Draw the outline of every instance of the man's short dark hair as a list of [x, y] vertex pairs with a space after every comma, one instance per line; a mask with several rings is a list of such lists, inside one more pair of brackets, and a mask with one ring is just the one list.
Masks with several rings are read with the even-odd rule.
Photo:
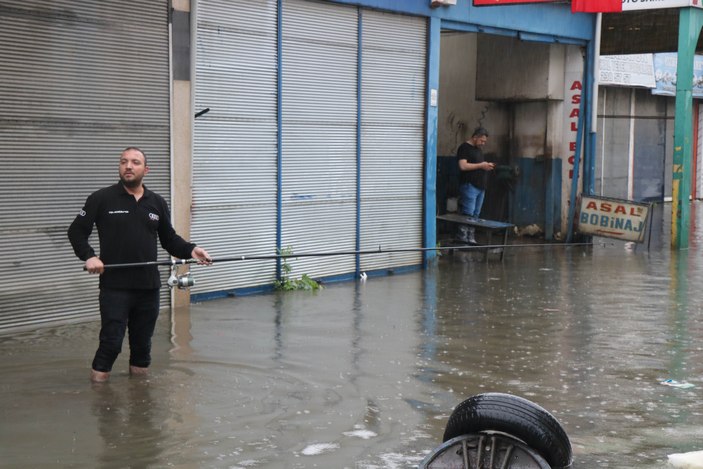
[[488, 131], [484, 128], [483, 127], [479, 127], [475, 129], [472, 135], [472, 138], [485, 136], [488, 137], [489, 135]]
[[144, 151], [138, 147], [134, 146], [131, 146], [124, 149], [121, 154], [123, 154], [128, 151], [137, 151], [141, 153], [144, 157], [144, 161], [145, 167], [147, 164], [147, 157]]

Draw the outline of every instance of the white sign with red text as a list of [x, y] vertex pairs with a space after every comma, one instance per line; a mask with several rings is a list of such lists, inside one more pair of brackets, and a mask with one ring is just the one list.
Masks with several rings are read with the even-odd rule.
[[578, 233], [589, 235], [613, 238], [640, 243], [644, 241], [644, 236], [646, 229], [646, 222], [648, 218], [650, 205], [645, 203], [640, 203], [624, 200], [592, 196], [582, 196], [578, 221]]
[[[561, 125], [554, 126], [559, 132], [554, 136], [559, 142], [558, 153], [561, 164], [561, 200], [565, 202], [561, 204], [561, 232], [565, 234], [568, 227], [568, 214], [570, 209], [572, 189], [573, 184], [576, 184], [576, 193], [581, 193], [583, 177], [574, 178], [576, 171], [577, 140], [581, 101], [583, 89], [582, 79], [584, 71], [584, 61], [580, 47], [570, 45], [567, 49], [565, 67], [563, 99], [559, 112], [562, 117]], [[579, 174], [583, 160], [583, 139], [581, 139], [581, 145], [578, 149], [579, 157]], [[576, 199], [572, 203], [577, 204]]]

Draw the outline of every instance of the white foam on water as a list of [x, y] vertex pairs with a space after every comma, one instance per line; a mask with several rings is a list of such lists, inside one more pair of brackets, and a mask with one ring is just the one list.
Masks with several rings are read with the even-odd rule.
[[259, 463], [259, 461], [253, 460], [246, 460], [238, 462], [238, 465], [232, 466], [231, 465], [230, 469], [244, 469], [257, 466]]
[[384, 462], [384, 469], [399, 469], [408, 467], [408, 464], [414, 465], [418, 465], [424, 458], [423, 456], [419, 456], [405, 455], [398, 453], [387, 453], [380, 456], [380, 457]]
[[379, 436], [374, 432], [369, 430], [361, 429], [357, 429], [359, 430], [350, 431], [342, 433], [346, 436], [351, 437], [356, 437], [364, 439], [370, 439], [374, 437]]
[[695, 452], [670, 454], [668, 457], [669, 463], [674, 467], [684, 469], [703, 469], [703, 451], [693, 451]]

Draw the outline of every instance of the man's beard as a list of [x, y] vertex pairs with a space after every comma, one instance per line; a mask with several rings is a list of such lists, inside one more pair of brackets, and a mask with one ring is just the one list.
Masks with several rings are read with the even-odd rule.
[[142, 183], [142, 178], [135, 178], [131, 180], [127, 180], [120, 176], [120, 180], [123, 185], [128, 188], [133, 189], [139, 187]]

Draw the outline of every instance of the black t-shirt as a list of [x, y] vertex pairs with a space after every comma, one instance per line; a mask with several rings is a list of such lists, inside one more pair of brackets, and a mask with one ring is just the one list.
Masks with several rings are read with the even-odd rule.
[[[475, 164], [481, 163], [485, 161], [485, 159], [481, 149], [465, 141], [458, 149], [457, 154], [457, 163], [458, 165], [460, 160], [466, 160], [470, 163]], [[479, 189], [485, 190], [487, 186], [488, 176], [488, 172], [481, 169], [469, 171], [460, 171], [460, 180], [461, 184], [469, 183]]]
[[[100, 246], [100, 259], [106, 265], [120, 263], [150, 262], [157, 260], [157, 235], [164, 249], [177, 258], [189, 259], [195, 245], [186, 241], [177, 234], [171, 225], [169, 209], [165, 200], [160, 196], [144, 187], [144, 193], [139, 200], [127, 192], [121, 182], [97, 191], [88, 197], [83, 208], [70, 226], [68, 232], [69, 239], [77, 256], [84, 261], [96, 255], [88, 240], [93, 229], [93, 225], [97, 226]], [[142, 267], [106, 269], [100, 277], [100, 287], [119, 289], [153, 289], [162, 286], [157, 266]]]

